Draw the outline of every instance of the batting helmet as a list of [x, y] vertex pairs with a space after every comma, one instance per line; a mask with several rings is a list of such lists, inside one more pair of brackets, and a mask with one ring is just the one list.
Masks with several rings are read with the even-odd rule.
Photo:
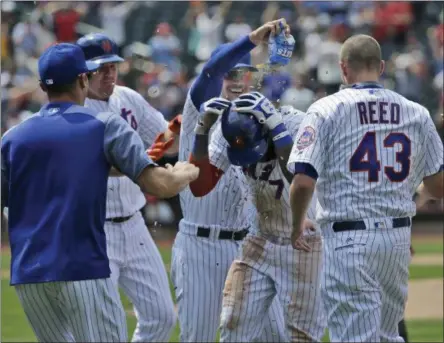
[[84, 36], [77, 41], [77, 45], [81, 47], [85, 55], [86, 60], [96, 62], [100, 64], [116, 62], [122, 62], [125, 60], [118, 55], [118, 48], [116, 43], [112, 39], [105, 35], [100, 33], [93, 33]]
[[231, 164], [244, 167], [256, 163], [263, 158], [267, 151], [268, 147], [268, 141], [266, 131], [263, 126], [259, 123], [255, 117], [250, 114], [231, 111], [223, 114], [221, 121], [222, 133], [229, 145], [227, 149], [227, 154]]

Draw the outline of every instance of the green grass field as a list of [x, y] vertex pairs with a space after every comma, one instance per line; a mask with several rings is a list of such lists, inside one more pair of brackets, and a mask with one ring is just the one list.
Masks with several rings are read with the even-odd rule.
[[[35, 342], [36, 340], [19, 303], [14, 289], [9, 284], [9, 266], [10, 260], [8, 252], [3, 252], [1, 264], [2, 271], [1, 290], [1, 342]], [[443, 337], [443, 325], [442, 318], [435, 319], [409, 320], [407, 322], [409, 337], [412, 342], [444, 342]], [[410, 268], [411, 280], [428, 279], [443, 279], [443, 269], [442, 265], [427, 265], [421, 266], [415, 265]], [[417, 255], [437, 254], [443, 254], [443, 245], [442, 241], [438, 241], [431, 243], [427, 243], [420, 241], [414, 244]], [[132, 306], [126, 297], [122, 295], [124, 305], [128, 315], [128, 325], [129, 337], [131, 337], [136, 322], [134, 317], [131, 313]], [[169, 269], [171, 257], [170, 254], [170, 248], [161, 247], [161, 253], [165, 263]], [[177, 325], [171, 338], [171, 342], [178, 342], [179, 332], [179, 328]], [[436, 306], [444, 306], [437, 302]], [[324, 341], [328, 341], [326, 336]]]

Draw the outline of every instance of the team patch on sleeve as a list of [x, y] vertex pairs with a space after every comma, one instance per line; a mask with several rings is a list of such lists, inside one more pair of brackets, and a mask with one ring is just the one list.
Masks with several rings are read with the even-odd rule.
[[302, 134], [299, 138], [296, 144], [297, 144], [297, 148], [298, 150], [302, 150], [308, 147], [314, 142], [315, 138], [315, 130], [314, 128], [310, 126], [306, 126], [303, 130]]

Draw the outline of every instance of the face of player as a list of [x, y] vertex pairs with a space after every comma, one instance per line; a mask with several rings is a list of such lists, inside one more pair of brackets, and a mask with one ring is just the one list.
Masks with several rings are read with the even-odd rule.
[[222, 94], [223, 97], [231, 101], [236, 99], [239, 95], [253, 91], [254, 79], [254, 72], [243, 69], [234, 69], [225, 75], [223, 83]]
[[89, 95], [93, 98], [102, 99], [106, 99], [110, 97], [113, 92], [115, 84], [116, 84], [118, 75], [117, 70], [117, 63], [107, 63], [102, 65], [101, 65], [97, 72], [96, 72], [90, 77], [89, 84]]

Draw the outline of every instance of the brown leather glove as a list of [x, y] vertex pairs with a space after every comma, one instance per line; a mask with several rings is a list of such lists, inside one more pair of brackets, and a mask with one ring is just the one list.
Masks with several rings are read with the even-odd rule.
[[158, 134], [154, 142], [150, 148], [147, 151], [148, 156], [154, 161], [158, 161], [159, 160], [163, 157], [165, 153], [173, 144], [175, 139], [173, 137], [166, 141], [164, 141], [164, 133], [159, 133], [161, 134]]
[[168, 129], [175, 134], [178, 135], [180, 134], [181, 122], [182, 116], [183, 115], [179, 114], [169, 122]]

